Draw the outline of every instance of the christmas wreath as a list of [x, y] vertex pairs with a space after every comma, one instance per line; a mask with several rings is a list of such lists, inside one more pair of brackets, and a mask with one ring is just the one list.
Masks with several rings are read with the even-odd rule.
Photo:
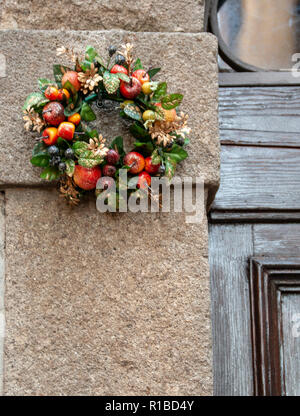
[[[95, 190], [98, 181], [96, 195], [110, 188], [112, 182], [116, 182], [116, 196], [120, 191], [119, 169], [127, 169], [128, 175], [136, 184], [135, 192], [140, 190], [149, 193], [152, 176], [165, 176], [170, 179], [174, 176], [176, 165], [189, 155], [183, 147], [189, 143], [188, 135], [190, 130], [187, 126], [188, 116], [177, 110], [183, 98], [183, 94], [171, 94], [167, 92], [167, 83], [152, 80], [161, 68], [144, 69], [140, 59], [133, 58], [133, 46], [127, 42], [119, 52], [115, 46], [108, 47], [108, 59], [103, 59], [92, 46], [88, 46], [82, 59], [68, 48], [62, 47], [57, 49], [57, 56], [65, 55], [73, 62], [72, 67], [57, 64], [53, 65], [54, 81], [42, 78], [38, 80], [39, 91], [31, 93], [26, 99], [23, 109], [24, 128], [28, 131], [37, 131], [39, 135], [33, 149], [31, 160], [32, 165], [43, 168], [40, 177], [47, 180], [59, 180], [59, 190], [69, 203], [76, 205], [87, 191]], [[91, 105], [94, 101], [99, 108], [109, 102], [115, 103], [135, 140], [131, 151], [125, 153], [123, 146], [123, 137], [116, 137], [109, 145], [97, 130], [89, 128], [87, 123], [96, 120], [96, 115]]]

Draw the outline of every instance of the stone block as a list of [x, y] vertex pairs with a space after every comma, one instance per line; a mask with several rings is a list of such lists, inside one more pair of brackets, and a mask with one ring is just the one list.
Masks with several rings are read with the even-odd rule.
[[101, 30], [120, 29], [132, 31], [157, 32], [199, 32], [203, 31], [204, 7], [204, 0], [161, 0], [151, 1], [129, 0], [125, 1], [119, 0], [66, 0], [54, 1], [46, 0], [42, 2], [35, 0], [2, 0], [0, 7], [0, 29], [42, 29], [49, 30], [53, 29], [70, 30]]

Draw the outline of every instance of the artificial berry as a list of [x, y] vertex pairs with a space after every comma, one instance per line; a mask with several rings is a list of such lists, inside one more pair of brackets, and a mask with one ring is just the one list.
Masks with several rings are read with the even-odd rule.
[[181, 146], [183, 146], [185, 142], [185, 139], [184, 138], [180, 136], [181, 137], [176, 138], [176, 143]]
[[150, 82], [144, 82], [142, 85], [142, 92], [146, 95], [150, 95], [152, 93], [151, 84]]
[[139, 189], [147, 189], [151, 184], [151, 176], [146, 172], [144, 171], [140, 173], [138, 178], [137, 187]]
[[46, 89], [44, 94], [46, 98], [50, 100], [50, 101], [54, 101], [58, 99], [59, 91], [56, 87], [52, 86], [48, 86]]
[[139, 69], [135, 71], [134, 71], [132, 75], [135, 78], [139, 80], [142, 85], [146, 82], [149, 82], [150, 78], [148, 73], [143, 69]]
[[48, 150], [48, 154], [51, 156], [55, 156], [59, 155], [59, 148], [57, 146], [53, 145], [49, 147]]
[[58, 166], [58, 168], [60, 172], [64, 172], [66, 169], [66, 164], [64, 162], [60, 162]]
[[145, 171], [149, 173], [150, 174], [154, 174], [158, 173], [158, 172], [160, 168], [160, 164], [153, 164], [152, 161], [152, 157], [150, 156], [146, 158], [145, 159]]
[[58, 129], [55, 127], [49, 127], [45, 129], [42, 134], [43, 140], [46, 145], [49, 146], [56, 144], [57, 141], [59, 136], [58, 135]]
[[153, 120], [154, 121], [156, 117], [155, 112], [151, 110], [147, 110], [143, 112], [142, 117], [144, 121], [151, 120]]
[[108, 164], [104, 166], [102, 171], [104, 176], [113, 177], [115, 176], [116, 171], [116, 167], [112, 165]]
[[74, 159], [74, 152], [71, 148], [67, 148], [69, 149], [66, 149], [64, 154], [67, 159]]
[[113, 165], [117, 164], [120, 158], [120, 157], [119, 153], [115, 150], [114, 149], [110, 149], [106, 155], [106, 160], [108, 163], [109, 164]]
[[68, 121], [76, 125], [76, 126], [79, 125], [80, 121], [81, 121], [81, 117], [79, 113], [76, 113], [72, 114], [72, 115], [68, 117]]
[[110, 72], [114, 74], [118, 73], [122, 73], [126, 75], [128, 75], [128, 71], [124, 66], [115, 64], [111, 69]]
[[112, 46], [109, 46], [108, 51], [110, 57], [111, 57], [116, 53], [117, 49], [114, 45], [110, 45]]
[[69, 122], [63, 122], [59, 125], [58, 130], [58, 135], [64, 139], [70, 141], [73, 139], [75, 130], [75, 126], [73, 123]]
[[59, 164], [61, 162], [61, 158], [58, 156], [53, 156], [50, 160], [50, 162], [49, 162], [51, 166], [55, 166]]
[[165, 166], [163, 165], [161, 165], [159, 169], [159, 171], [160, 175], [164, 175], [166, 170]]
[[140, 153], [136, 152], [129, 152], [124, 158], [124, 163], [125, 165], [130, 167], [129, 172], [134, 174], [139, 173], [144, 169], [145, 164], [145, 160], [143, 156]]
[[126, 60], [124, 56], [120, 54], [117, 54], [115, 58], [115, 63], [118, 65], [124, 65], [126, 62]]
[[125, 98], [132, 99], [136, 98], [139, 94], [140, 94], [142, 86], [140, 82], [137, 78], [132, 77], [129, 83], [125, 82], [126, 81], [121, 81], [120, 86], [120, 92]]
[[175, 119], [177, 114], [175, 109], [167, 110], [163, 108], [161, 103], [156, 103], [153, 105], [160, 107], [164, 114], [164, 117], [165, 121], [169, 122], [173, 122]]
[[76, 91], [79, 91], [81, 87], [81, 84], [79, 80], [78, 79], [78, 72], [74, 71], [67, 71], [63, 76], [61, 81], [63, 88], [67, 81], [68, 81], [72, 84]]
[[63, 105], [60, 103], [56, 101], [49, 102], [51, 103], [46, 104], [43, 110], [43, 117], [46, 122], [47, 123], [54, 126], [57, 126], [65, 120], [64, 109]]
[[112, 188], [115, 182], [113, 178], [107, 176], [105, 177], [101, 177], [99, 180], [97, 189], [100, 191], [105, 190]]

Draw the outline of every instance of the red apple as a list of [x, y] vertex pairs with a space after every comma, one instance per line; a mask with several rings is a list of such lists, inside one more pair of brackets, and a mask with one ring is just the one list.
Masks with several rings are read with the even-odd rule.
[[144, 158], [140, 153], [136, 152], [129, 152], [124, 158], [124, 162], [123, 160], [124, 165], [126, 165], [130, 167], [129, 172], [135, 174], [141, 172], [144, 168], [145, 164], [145, 160]]
[[142, 85], [150, 80], [150, 77], [148, 73], [143, 69], [139, 69], [135, 71], [134, 71], [132, 75], [132, 77], [133, 77], [139, 80]]
[[56, 127], [49, 127], [45, 129], [42, 134], [44, 143], [48, 146], [50, 146], [56, 144], [58, 137], [58, 131]]
[[96, 188], [96, 185], [98, 180], [101, 176], [101, 169], [98, 165], [92, 168], [87, 168], [80, 165], [76, 165], [73, 178], [76, 185], [85, 190], [91, 190]]
[[108, 164], [103, 167], [103, 175], [106, 176], [110, 177], [114, 177], [116, 172], [116, 167], [112, 165]]
[[148, 189], [148, 188], [151, 184], [151, 176], [146, 172], [144, 171], [140, 173], [138, 178], [137, 187], [139, 189]]
[[150, 174], [154, 174], [158, 173], [160, 166], [160, 164], [153, 164], [152, 161], [152, 157], [150, 156], [146, 158], [145, 159], [145, 171], [149, 173]]
[[142, 87], [140, 81], [136, 78], [132, 77], [129, 83], [125, 82], [126, 81], [121, 81], [120, 86], [120, 91], [123, 96], [128, 99], [133, 99], [139, 95]]
[[79, 91], [81, 87], [81, 84], [78, 79], [78, 72], [74, 71], [66, 71], [62, 78], [62, 84], [63, 88], [65, 84], [68, 80], [71, 83], [76, 90], [77, 91]]
[[45, 121], [49, 124], [54, 126], [58, 126], [59, 124], [65, 120], [64, 109], [63, 105], [57, 101], [53, 101], [47, 104], [46, 104], [43, 110], [43, 117]]
[[63, 122], [59, 125], [58, 130], [58, 136], [61, 137], [66, 140], [70, 141], [73, 139], [75, 130], [75, 126], [73, 123], [69, 122]]
[[111, 69], [110, 72], [115, 74], [118, 73], [122, 73], [126, 75], [128, 75], [128, 71], [124, 66], [115, 64]]

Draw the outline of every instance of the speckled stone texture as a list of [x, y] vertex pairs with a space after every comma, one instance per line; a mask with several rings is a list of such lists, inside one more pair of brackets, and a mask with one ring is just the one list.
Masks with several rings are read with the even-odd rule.
[[0, 5], [0, 29], [28, 29], [97, 30], [122, 29], [132, 31], [158, 32], [162, 31], [167, 32], [199, 32], [203, 31], [204, 0], [126, 0], [66, 0], [54, 1], [46, 0], [42, 1], [36, 0], [1, 0]]
[[[7, 77], [0, 79], [0, 89], [5, 96], [0, 103], [1, 120], [0, 125], [0, 184], [18, 184], [35, 185], [43, 182], [39, 177], [40, 169], [31, 166], [29, 161], [36, 134], [32, 136], [24, 131], [21, 113], [21, 108], [27, 95], [37, 88], [37, 78], [42, 77], [52, 77], [52, 63], [65, 61], [56, 57], [56, 47], [63, 45], [74, 46], [76, 50], [83, 51], [88, 44], [93, 44], [102, 54], [110, 44], [120, 45], [125, 41], [131, 41], [136, 47], [136, 55], [141, 58], [146, 68], [161, 66], [163, 70], [157, 75], [157, 79], [167, 80], [170, 92], [183, 92], [184, 99], [181, 109], [189, 114], [189, 124], [193, 130], [191, 137], [190, 157], [177, 168], [180, 175], [203, 176], [207, 184], [215, 189], [219, 180], [219, 151], [217, 106], [218, 96], [217, 63], [216, 64], [217, 42], [213, 35], [203, 34], [130, 33], [120, 31], [100, 32], [19, 31], [0, 31], [1, 52], [7, 57]], [[108, 141], [121, 134], [129, 140], [128, 127], [119, 117], [118, 110], [106, 111], [95, 109], [98, 116], [96, 125]]]
[[207, 251], [207, 225], [205, 219], [202, 224], [186, 225], [182, 213], [172, 214], [101, 214], [96, 211], [94, 200], [88, 201], [78, 209], [67, 208], [54, 190], [31, 189], [12, 189], [6, 191], [6, 333], [4, 390], [7, 395], [204, 395], [212, 394], [209, 285]]
[[[101, 52], [111, 43], [119, 44], [127, 40], [133, 42], [146, 67], [162, 65], [161, 79], [167, 79], [171, 90], [185, 93], [182, 109], [189, 113], [193, 133], [189, 159], [178, 172], [182, 175], [203, 175], [206, 185], [206, 198], [211, 199], [217, 187], [219, 178], [219, 157], [217, 103], [217, 45], [214, 37], [208, 34], [100, 32], [2, 31], [0, 35], [1, 52], [7, 56], [8, 77], [0, 80], [1, 99], [0, 106], [0, 185], [5, 188], [6, 276], [5, 300], [6, 324], [4, 391], [9, 395], [212, 395], [210, 308], [207, 227], [206, 216], [201, 224], [185, 224], [185, 213], [101, 214], [95, 209], [95, 200], [91, 198], [76, 209], [68, 208], [54, 189], [47, 188], [39, 178], [39, 169], [30, 167], [29, 160], [34, 138], [23, 132], [20, 109], [27, 94], [32, 90], [37, 78], [51, 76], [51, 64], [55, 60], [55, 48], [63, 44], [78, 47], [94, 44]], [[122, 132], [129, 140], [125, 125], [119, 120], [117, 110], [112, 113], [101, 111], [97, 123], [108, 140]]]

